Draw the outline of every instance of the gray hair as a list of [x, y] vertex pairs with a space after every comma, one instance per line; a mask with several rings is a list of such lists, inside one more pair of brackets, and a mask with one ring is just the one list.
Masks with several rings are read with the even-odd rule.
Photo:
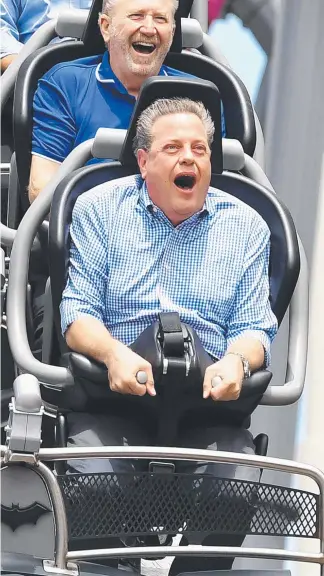
[[195, 114], [205, 126], [209, 146], [211, 146], [214, 137], [215, 127], [209, 112], [202, 103], [185, 98], [176, 97], [169, 99], [158, 99], [141, 113], [137, 122], [137, 126], [136, 133], [133, 144], [133, 151], [136, 156], [139, 149], [149, 150], [152, 143], [152, 128], [157, 119], [163, 116], [173, 114], [186, 113]]
[[[102, 9], [102, 13], [109, 15], [118, 2], [120, 0], [103, 0]], [[173, 4], [173, 17], [179, 5], [179, 0], [172, 0]]]

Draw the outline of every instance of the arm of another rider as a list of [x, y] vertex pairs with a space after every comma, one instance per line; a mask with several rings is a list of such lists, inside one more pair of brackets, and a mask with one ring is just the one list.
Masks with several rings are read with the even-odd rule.
[[39, 157], [41, 156], [32, 155], [32, 158], [28, 193], [30, 204], [34, 201], [43, 188], [49, 183], [60, 167], [60, 163], [47, 158]]
[[3, 57], [1, 57], [1, 72], [3, 73], [16, 58], [17, 58], [18, 54], [13, 54]]
[[0, 47], [1, 69], [3, 73], [15, 59], [23, 46], [32, 35], [42, 24], [48, 20], [49, 5], [47, 0], [20, 0], [20, 3], [16, 0], [2, 0], [0, 4], [1, 49]]
[[18, 54], [23, 45], [19, 40], [19, 14], [18, 3], [11, 0], [6, 0], [1, 2], [0, 7], [1, 46], [0, 50], [1, 64], [1, 72], [5, 71]]
[[[104, 324], [105, 310], [105, 298], [108, 270], [108, 218], [106, 205], [102, 211], [100, 194], [89, 199], [87, 192], [78, 198], [74, 208], [71, 229], [70, 265], [67, 284], [63, 294], [60, 310], [61, 314], [62, 331], [70, 348], [107, 365], [110, 388], [114, 391], [124, 394], [144, 395], [147, 391], [151, 396], [155, 395], [152, 367], [148, 362], [136, 354], [122, 343], [112, 337]], [[148, 378], [146, 385], [139, 385], [136, 379], [137, 371], [145, 371]]]
[[[277, 321], [271, 309], [269, 298], [269, 279], [268, 275], [270, 246], [270, 233], [265, 223], [261, 218], [257, 217], [253, 223], [244, 261], [241, 280], [236, 293], [236, 298], [232, 314], [227, 327], [227, 347], [224, 357], [206, 370], [203, 388], [204, 399], [210, 397], [215, 400], [237, 400], [240, 394], [243, 381], [244, 373], [242, 360], [239, 355], [243, 356], [249, 361], [251, 374], [269, 363], [270, 359], [270, 346], [277, 330]], [[212, 389], [212, 380], [216, 375], [222, 379], [220, 384]]]

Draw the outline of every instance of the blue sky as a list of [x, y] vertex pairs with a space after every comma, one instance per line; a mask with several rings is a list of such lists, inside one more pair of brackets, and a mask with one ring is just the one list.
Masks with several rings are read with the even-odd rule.
[[242, 22], [235, 15], [229, 15], [223, 20], [217, 20], [211, 25], [209, 33], [212, 38], [215, 38], [219, 47], [233, 69], [240, 77], [246, 86], [254, 103], [255, 101], [266, 64], [267, 58], [263, 50], [255, 39], [252, 33], [249, 29], [243, 27]]

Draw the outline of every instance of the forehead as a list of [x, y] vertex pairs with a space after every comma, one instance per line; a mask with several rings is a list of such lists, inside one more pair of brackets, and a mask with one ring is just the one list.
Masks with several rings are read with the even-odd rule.
[[121, 13], [125, 13], [130, 11], [157, 12], [172, 12], [173, 6], [173, 0], [118, 0], [114, 9], [115, 14]]
[[186, 139], [190, 139], [194, 140], [201, 139], [207, 139], [207, 135], [205, 126], [198, 116], [193, 113], [175, 113], [162, 116], [155, 121], [152, 127], [152, 140], [159, 140]]

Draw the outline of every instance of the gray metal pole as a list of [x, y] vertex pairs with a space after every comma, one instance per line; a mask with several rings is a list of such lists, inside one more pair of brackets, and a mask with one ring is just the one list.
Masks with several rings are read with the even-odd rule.
[[277, 18], [281, 9], [281, 0], [243, 0], [231, 0], [228, 3], [228, 9], [225, 4], [225, 12], [227, 11], [233, 13], [241, 19], [244, 25], [250, 29], [268, 56], [271, 54], [272, 49]]
[[197, 19], [199, 22], [203, 31], [203, 32], [207, 32], [208, 28], [208, 0], [194, 0], [192, 8], [190, 14], [191, 17]]
[[245, 26], [250, 29], [268, 57], [268, 63], [265, 71], [256, 105], [256, 110], [263, 129], [264, 129], [266, 112], [268, 102], [269, 82], [269, 78], [271, 70], [271, 56], [276, 36], [276, 30], [282, 7], [282, 0], [245, 0], [243, 3], [242, 0], [231, 0], [224, 6], [224, 12], [230, 12], [240, 18]]
[[[271, 413], [272, 423], [270, 432], [272, 446], [280, 451], [283, 438], [291, 438], [290, 456], [299, 459], [305, 458], [310, 463], [324, 469], [324, 455], [323, 444], [319, 442], [323, 437], [322, 401], [323, 325], [324, 310], [323, 303], [323, 241], [319, 244], [319, 238], [323, 238], [324, 204], [324, 108], [323, 104], [324, 82], [324, 40], [322, 29], [324, 18], [324, 0], [307, 1], [303, 0], [287, 1], [282, 3], [282, 13], [273, 58], [269, 103], [266, 121], [267, 174], [277, 193], [286, 203], [292, 214], [307, 255], [312, 279], [310, 289], [311, 296], [308, 364], [304, 394], [297, 410], [288, 411], [283, 420], [280, 413], [272, 409]], [[293, 572], [298, 576], [309, 576], [310, 572], [300, 566]], [[285, 350], [278, 352], [275, 362], [281, 364]]]
[[267, 145], [267, 174], [275, 189], [291, 211], [305, 248], [308, 259], [312, 260], [312, 250], [315, 233], [315, 217], [317, 212], [318, 194], [324, 145], [324, 108], [323, 104], [324, 76], [323, 58], [324, 54], [324, 42], [322, 31], [324, 16], [324, 0], [313, 0], [309, 3], [302, 0], [295, 0], [291, 2], [284, 2], [278, 36], [278, 41], [275, 49], [270, 88], [270, 102], [266, 121]]

